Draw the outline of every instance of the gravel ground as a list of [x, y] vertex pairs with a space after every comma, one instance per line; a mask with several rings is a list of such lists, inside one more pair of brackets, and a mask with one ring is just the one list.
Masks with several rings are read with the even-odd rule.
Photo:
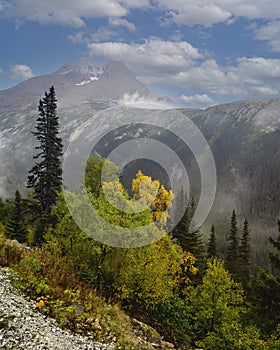
[[115, 349], [114, 344], [103, 344], [92, 341], [85, 337], [71, 334], [70, 332], [63, 330], [57, 325], [56, 321], [48, 317], [43, 316], [37, 311], [35, 302], [29, 302], [12, 287], [9, 280], [9, 270], [3, 267], [0, 271], [0, 349], [10, 350], [14, 349], [51, 350], [111, 350]]

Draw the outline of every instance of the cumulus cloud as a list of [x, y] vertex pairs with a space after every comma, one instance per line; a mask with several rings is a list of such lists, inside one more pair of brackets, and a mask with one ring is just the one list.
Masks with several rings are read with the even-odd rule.
[[239, 98], [254, 97], [274, 97], [280, 94], [280, 59], [267, 59], [262, 57], [250, 58], [243, 57], [238, 59], [234, 66], [219, 67], [214, 60], [207, 60], [200, 64], [178, 74], [170, 78], [169, 83], [183, 87], [188, 90], [206, 91], [209, 93], [221, 96], [235, 96]]
[[67, 38], [72, 42], [77, 44], [82, 43], [86, 43], [88, 40], [85, 36], [84, 32], [80, 31], [78, 32], [73, 35], [68, 35]]
[[94, 56], [98, 56], [115, 59], [123, 62], [131, 68], [139, 75], [146, 75], [160, 73], [161, 75], [163, 71], [170, 74], [178, 72], [181, 69], [191, 66], [194, 59], [198, 59], [203, 57], [199, 50], [188, 43], [184, 41], [175, 42], [162, 40], [158, 38], [150, 38], [145, 40], [143, 44], [135, 43], [130, 44], [114, 42], [92, 43], [88, 44], [89, 51]]
[[4, 70], [0, 68], [0, 74], [4, 73]]
[[42, 23], [60, 24], [79, 28], [85, 25], [85, 18], [108, 17], [118, 17], [125, 16], [129, 11], [122, 5], [120, 0], [85, 0], [81, 1], [71, 0], [50, 0], [46, 1], [30, 0], [16, 0], [12, 2], [6, 1], [3, 2], [3, 10], [6, 16], [9, 17], [21, 18], [25, 20], [36, 21]]
[[180, 100], [184, 102], [187, 106], [191, 107], [206, 108], [217, 104], [218, 103], [206, 94], [196, 94], [190, 96], [182, 95], [180, 98]]
[[267, 41], [272, 50], [272, 51], [276, 51], [279, 52], [280, 50], [280, 20], [276, 20], [276, 21], [269, 22], [267, 25], [257, 28], [255, 38], [259, 40], [262, 40]]
[[[101, 27], [95, 32], [91, 34], [90, 39], [97, 43], [102, 41], [112, 39], [115, 35], [116, 37], [117, 33], [111, 29], [106, 27]], [[88, 38], [87, 43], [90, 41]]]
[[73, 0], [50, 0], [46, 1], [30, 0], [3, 0], [0, 5], [0, 9], [6, 16], [15, 18], [43, 23], [61, 24], [79, 28], [84, 26], [87, 18], [106, 17], [125, 17], [131, 10], [138, 9], [148, 9], [150, 8], [165, 11], [166, 18], [178, 24], [190, 26], [199, 25], [207, 27], [217, 23], [234, 21], [236, 18], [259, 19], [261, 18], [271, 20], [279, 18], [279, 0], [269, 0], [269, 5], [266, 1], [260, 0], [249, 0], [245, 1], [229, 0], [152, 0], [85, 0], [81, 1]]
[[25, 80], [34, 77], [35, 75], [32, 71], [32, 70], [29, 66], [21, 64], [17, 64], [19, 65], [14, 65], [11, 70], [11, 78], [17, 80]]
[[119, 18], [110, 18], [109, 20], [109, 24], [114, 27], [118, 27], [121, 26], [126, 27], [129, 31], [134, 32], [136, 31], [136, 27], [135, 27], [134, 23], [130, 22], [125, 19]]
[[269, 4], [262, 0], [249, 0], [245, 1], [227, 0], [172, 0], [174, 1], [166, 0], [156, 0], [157, 7], [166, 10], [166, 16], [175, 23], [188, 26], [201, 25], [206, 27], [220, 22], [231, 21], [230, 22], [237, 18], [257, 19], [261, 18], [270, 19], [275, 19], [279, 17], [279, 4], [278, 0], [270, 0]]
[[170, 14], [174, 22], [181, 25], [186, 25], [191, 26], [198, 25], [202, 25], [206, 27], [210, 26], [216, 23], [223, 22], [227, 20], [231, 17], [231, 13], [222, 9], [215, 5], [211, 4], [203, 6], [191, 5], [185, 4], [183, 11], [170, 11]]
[[134, 8], [139, 8], [143, 9], [150, 8], [152, 6], [150, 2], [150, 0], [122, 0], [122, 5], [123, 3], [125, 7], [133, 9]]
[[219, 65], [214, 59], [208, 59], [201, 54], [198, 49], [184, 41], [175, 42], [162, 40], [158, 38], [148, 38], [143, 44], [135, 43], [122, 43], [112, 42], [92, 43], [88, 44], [88, 48], [93, 56], [100, 56], [108, 59], [109, 58], [121, 61], [131, 69], [143, 83], [150, 85], [160, 85], [179, 88], [184, 90], [185, 102], [191, 95], [194, 100], [193, 91], [196, 91], [197, 95], [194, 95], [196, 99], [200, 98], [200, 104], [204, 101], [206, 105], [215, 101], [207, 100], [205, 95], [228, 96], [235, 96], [236, 98], [259, 97], [274, 97], [280, 94], [280, 59], [257, 57], [252, 58], [242, 57], [238, 58], [232, 65], [224, 66]]

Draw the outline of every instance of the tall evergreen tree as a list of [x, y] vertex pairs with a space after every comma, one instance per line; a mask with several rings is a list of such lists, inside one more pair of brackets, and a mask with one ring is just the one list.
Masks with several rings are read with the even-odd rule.
[[251, 265], [251, 252], [250, 241], [249, 224], [247, 219], [245, 218], [243, 226], [243, 231], [240, 244], [240, 264], [239, 279], [243, 284], [245, 288], [248, 284], [250, 275]]
[[174, 205], [172, 205], [171, 211], [173, 219], [172, 223], [175, 225], [178, 224], [181, 219], [183, 214], [184, 214], [184, 208], [186, 208], [188, 203], [188, 196], [186, 192], [185, 192], [183, 188], [181, 188], [175, 196], [175, 197]]
[[19, 191], [17, 190], [15, 193], [15, 199], [14, 197], [13, 207], [7, 223], [5, 227], [5, 232], [8, 238], [19, 240], [18, 241], [21, 243], [26, 242], [27, 238], [27, 230], [26, 225], [24, 221], [24, 215], [22, 199]]
[[210, 237], [208, 245], [207, 252], [208, 258], [217, 257], [218, 257], [217, 247], [216, 236], [215, 229], [214, 225], [212, 225], [210, 233]]
[[227, 238], [228, 242], [228, 245], [226, 253], [225, 266], [228, 271], [236, 278], [238, 276], [239, 266], [239, 243], [238, 234], [237, 219], [235, 210], [234, 208], [231, 219], [230, 232]]
[[278, 236], [276, 240], [271, 237], [269, 237], [269, 241], [273, 246], [275, 248], [276, 252], [269, 252], [269, 256], [273, 271], [274, 272], [280, 272], [280, 219], [278, 219]]
[[35, 233], [35, 242], [40, 243], [43, 239], [44, 230], [47, 222], [49, 222], [51, 217], [51, 209], [54, 204], [56, 204], [58, 194], [61, 188], [62, 182], [62, 173], [61, 160], [63, 147], [61, 138], [59, 136], [59, 119], [57, 115], [57, 100], [53, 85], [49, 90], [49, 92], [45, 92], [45, 96], [39, 102], [38, 110], [39, 112], [39, 116], [37, 120], [36, 131], [32, 132], [37, 138], [39, 145], [35, 148], [39, 152], [32, 157], [37, 160], [37, 161], [29, 173], [27, 185], [28, 188], [33, 188], [34, 192], [33, 211], [38, 222], [37, 229]]
[[190, 225], [192, 217], [195, 211], [195, 202], [192, 197], [191, 201], [187, 207], [183, 216], [175, 228], [173, 229], [172, 234], [173, 238], [175, 239], [185, 252], [189, 252], [195, 256], [196, 260], [196, 265], [199, 269], [199, 272], [195, 278], [191, 276], [193, 281], [195, 280], [199, 283], [206, 267], [205, 254], [205, 250], [204, 245], [202, 241], [202, 236], [199, 229], [190, 232]]

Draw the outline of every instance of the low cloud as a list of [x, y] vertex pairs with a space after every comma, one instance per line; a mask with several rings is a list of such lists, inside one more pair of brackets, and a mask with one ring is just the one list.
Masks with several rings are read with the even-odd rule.
[[157, 98], [156, 96], [145, 96], [141, 95], [137, 92], [133, 93], [135, 94], [124, 94], [124, 95], [118, 102], [119, 105], [128, 105], [140, 108], [159, 109], [164, 109], [175, 108], [174, 104], [171, 103], [161, 98]]
[[25, 80], [34, 77], [35, 75], [32, 71], [32, 70], [29, 66], [21, 64], [20, 64], [13, 66], [11, 70], [11, 78], [15, 80]]
[[197, 94], [196, 95], [186, 96], [187, 95], [182, 95], [180, 98], [180, 100], [184, 102], [187, 106], [192, 107], [202, 108], [206, 108], [217, 104], [217, 102], [211, 98], [206, 94], [200, 94], [202, 95]]

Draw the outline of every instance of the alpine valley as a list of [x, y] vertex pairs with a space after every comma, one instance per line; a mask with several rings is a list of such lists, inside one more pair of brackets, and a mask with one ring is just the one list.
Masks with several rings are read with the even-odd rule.
[[[248, 100], [215, 106], [204, 110], [179, 108], [181, 119], [166, 121], [166, 128], [174, 123], [178, 126], [183, 125], [184, 118], [190, 118], [199, 128], [209, 143], [215, 160], [217, 171], [217, 192], [214, 204], [205, 225], [207, 231], [212, 221], [221, 222], [218, 231], [226, 230], [231, 212], [235, 208], [241, 218], [247, 217], [252, 227], [254, 242], [263, 241], [265, 236], [275, 231], [275, 224], [280, 212], [280, 99], [267, 99], [263, 100]], [[115, 115], [107, 116], [105, 120], [100, 119], [101, 112], [117, 104], [128, 96], [142, 100], [148, 99], [169, 103], [170, 99], [158, 96], [138, 81], [134, 75], [122, 63], [111, 60], [101, 64], [92, 64], [82, 61], [63, 66], [57, 71], [47, 75], [34, 77], [9, 89], [0, 91], [0, 196], [5, 197], [12, 195], [16, 187], [24, 191], [27, 174], [33, 163], [32, 158], [35, 140], [31, 133], [34, 128], [38, 114], [37, 109], [38, 101], [52, 84], [56, 88], [62, 140], [66, 148], [72, 136], [87, 128], [96, 134], [102, 134], [104, 124], [109, 125], [113, 131], [116, 124]], [[194, 182], [194, 188], [198, 188], [195, 161], [177, 139], [152, 127], [146, 130], [138, 126], [137, 133], [142, 137], [151, 136], [167, 144], [172, 143], [173, 147], [188, 165], [190, 174], [190, 183]], [[119, 141], [131, 138], [134, 131], [127, 128], [109, 134], [99, 142], [99, 147], [95, 150], [98, 155], [104, 156], [108, 150], [113, 149]], [[135, 173], [139, 168], [153, 176], [153, 167], [143, 160], [136, 164], [132, 164], [130, 169]], [[166, 175], [163, 170], [159, 176], [167, 183]], [[133, 122], [133, 118], [126, 123]]]

